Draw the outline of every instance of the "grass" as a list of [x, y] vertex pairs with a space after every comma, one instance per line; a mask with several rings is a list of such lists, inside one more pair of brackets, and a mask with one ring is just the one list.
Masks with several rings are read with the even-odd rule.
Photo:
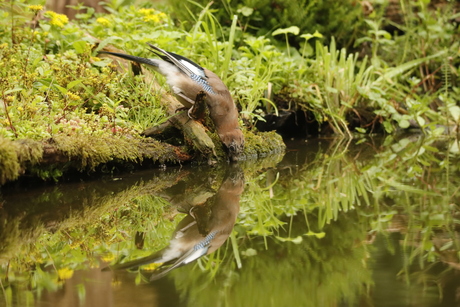
[[[417, 26], [425, 32], [421, 34], [401, 24], [404, 35], [394, 36], [382, 29], [384, 23], [371, 16], [366, 21], [369, 29], [366, 35], [356, 41], [357, 46], [371, 43], [370, 57], [362, 57], [345, 49], [338, 50], [332, 37], [329, 46], [323, 46], [321, 33], [299, 33], [286, 29], [279, 29], [273, 33], [284, 33], [284, 43], [278, 46], [266, 36], [252, 36], [240, 29], [238, 16], [234, 15], [228, 27], [221, 26], [210, 5], [204, 6], [191, 2], [201, 10], [189, 32], [174, 26], [168, 15], [147, 5], [126, 7], [109, 4], [109, 14], [82, 13], [72, 24], [59, 14], [49, 13], [50, 19], [42, 21], [37, 28], [18, 27], [39, 12], [32, 6], [18, 5], [18, 9], [12, 10], [16, 4], [4, 6], [2, 11], [5, 18], [0, 24], [6, 34], [1, 41], [4, 82], [1, 88], [3, 121], [1, 135], [11, 139], [23, 138], [44, 139], [58, 132], [68, 133], [80, 127], [99, 130], [107, 128], [124, 133], [138, 133], [148, 126], [158, 125], [167, 118], [157, 96], [149, 94], [149, 85], [136, 80], [130, 81], [116, 75], [107, 61], [95, 59], [96, 51], [91, 50], [96, 42], [92, 37], [102, 40], [99, 48], [107, 44], [113, 44], [128, 53], [143, 56], [150, 56], [143, 43], [153, 42], [165, 49], [182, 54], [219, 74], [231, 90], [249, 128], [269, 112], [277, 113], [278, 108], [299, 108], [312, 112], [317, 122], [329, 124], [335, 134], [350, 137], [357, 132], [369, 132], [369, 122], [363, 122], [357, 127], [350, 127], [349, 115], [359, 117], [360, 110], [367, 108], [374, 112], [373, 122], [381, 122], [388, 133], [407, 128], [411, 120], [428, 129], [437, 123], [452, 127], [458, 120], [458, 110], [450, 105], [459, 97], [455, 79], [458, 59], [454, 30], [445, 16], [435, 20], [425, 6], [420, 17], [409, 14], [407, 22], [417, 19]], [[300, 53], [289, 45], [288, 34], [306, 38]], [[440, 109], [432, 109], [431, 104], [442, 92]], [[308, 51], [310, 41], [315, 44], [314, 53]], [[22, 76], [13, 74], [18, 66]], [[278, 104], [281, 96], [287, 105]], [[439, 27], [448, 29], [441, 34]]]

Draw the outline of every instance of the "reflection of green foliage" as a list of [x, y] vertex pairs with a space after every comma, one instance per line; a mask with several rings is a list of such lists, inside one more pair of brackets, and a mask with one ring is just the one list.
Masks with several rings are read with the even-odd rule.
[[[171, 172], [144, 182], [140, 181], [131, 187], [127, 184], [116, 182], [94, 186], [92, 184], [63, 186], [59, 189], [53, 188], [37, 197], [34, 194], [23, 196], [30, 199], [3, 209], [8, 220], [2, 217], [0, 242], [1, 250], [0, 277], [5, 288], [17, 287], [19, 292], [29, 290], [29, 284], [33, 279], [32, 289], [39, 291], [46, 289], [55, 290], [62, 286], [64, 280], [70, 278], [74, 271], [90, 266], [99, 266], [99, 258], [109, 261], [121, 255], [139, 254], [132, 239], [137, 232], [146, 232], [145, 249], [158, 249], [166, 244], [176, 222], [166, 218], [168, 209], [163, 199], [151, 195], [175, 183], [178, 174]], [[11, 198], [5, 197], [6, 203], [15, 202], [15, 196]], [[21, 210], [26, 210], [27, 214], [23, 215]], [[8, 282], [4, 278], [8, 274]]]
[[[345, 301], [351, 305], [358, 300], [372, 283], [370, 273], [366, 266], [364, 261], [367, 257], [367, 248], [363, 241], [366, 231], [366, 223], [360, 223], [362, 218], [355, 211], [340, 214], [340, 218], [323, 229], [326, 234], [325, 238], [305, 237], [298, 243], [270, 240], [266, 249], [262, 237], [256, 237], [249, 241], [240, 240], [239, 250], [255, 250], [257, 255], [243, 257], [241, 270], [223, 270], [217, 274], [214, 280], [209, 280], [209, 275], [197, 273], [198, 267], [186, 269], [175, 274], [175, 280], [178, 288], [185, 292], [191, 304], [199, 306], [213, 306], [215, 302], [225, 300], [229, 306], [335, 306], [338, 302]], [[289, 220], [290, 235], [295, 236], [307, 232], [304, 217], [297, 217]], [[198, 288], [190, 287], [191, 284], [198, 284], [207, 287], [206, 295], [201, 295]], [[281, 236], [289, 235], [288, 231], [282, 231]], [[228, 259], [223, 265], [229, 266]], [[309, 218], [316, 218], [313, 213]]]
[[[459, 162], [458, 140], [425, 139], [413, 137], [402, 139], [392, 145], [390, 150], [382, 153], [379, 160], [381, 164], [371, 169], [373, 175], [380, 179], [380, 183], [376, 188], [374, 193], [375, 197], [381, 199], [386, 206], [380, 206], [380, 212], [381, 220], [376, 221], [374, 228], [379, 229], [388, 227], [392, 221], [396, 221], [397, 214], [406, 216], [403, 224], [399, 225], [395, 222], [396, 226], [405, 232], [410, 229], [404, 240], [405, 245], [411, 246], [412, 252], [408, 263], [417, 260], [422, 268], [425, 262], [446, 261], [442, 253], [459, 249], [459, 244], [455, 234], [456, 225], [458, 221], [458, 206], [459, 202], [458, 189], [460, 182], [458, 175]], [[460, 260], [457, 256], [453, 258], [450, 262]], [[401, 173], [406, 175], [400, 177], [394, 176]], [[441, 241], [440, 237], [444, 237]]]
[[[339, 301], [356, 302], [371, 285], [367, 263], [367, 247], [364, 243], [368, 230], [385, 234], [386, 229], [398, 227], [405, 235], [403, 240], [408, 248], [407, 265], [453, 261], [452, 254], [459, 246], [453, 230], [457, 222], [458, 183], [458, 143], [447, 139], [399, 138], [388, 137], [382, 147], [378, 141], [359, 140], [353, 146], [348, 142], [323, 140], [319, 149], [309, 152], [316, 144], [309, 140], [303, 162], [292, 165], [285, 159], [279, 168], [261, 171], [256, 163], [246, 166], [246, 190], [242, 196], [240, 213], [235, 230], [229, 241], [217, 252], [171, 274], [181, 292], [199, 305], [207, 306], [217, 299], [228, 299], [230, 305], [243, 305], [240, 298], [265, 300], [267, 290], [277, 294], [274, 299], [290, 301], [289, 293], [303, 289], [300, 299], [307, 304], [330, 306]], [[221, 170], [200, 169], [167, 172], [158, 177], [144, 179], [132, 185], [122, 180], [81, 186], [76, 196], [54, 187], [53, 193], [27, 194], [29, 206], [24, 208], [7, 206], [9, 197], [5, 197], [4, 211], [9, 215], [7, 224], [3, 213], [1, 237], [2, 259], [0, 274], [4, 286], [17, 292], [29, 291], [28, 282], [33, 275], [33, 289], [58, 289], [75, 270], [98, 265], [99, 257], [107, 261], [139, 258], [165, 246], [178, 218], [173, 220], [175, 210], [168, 205], [166, 189], [190, 177], [194, 184], [203, 184], [219, 180]], [[145, 235], [143, 249], [136, 248], [134, 237], [138, 231]], [[204, 295], [193, 287], [196, 283], [213, 290]], [[194, 190], [186, 184], [181, 191], [192, 197]], [[417, 268], [412, 265], [406, 272], [410, 273]], [[37, 208], [48, 208], [49, 212], [42, 212]], [[142, 284], [141, 274], [135, 281]], [[4, 278], [7, 272], [10, 276], [7, 283]], [[202, 176], [195, 178], [197, 170]]]

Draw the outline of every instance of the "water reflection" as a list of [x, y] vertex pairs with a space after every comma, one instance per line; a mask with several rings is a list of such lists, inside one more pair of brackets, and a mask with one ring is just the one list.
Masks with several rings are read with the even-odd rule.
[[[0, 214], [0, 306], [89, 306], [94, 305], [111, 306], [365, 306], [460, 306], [458, 278], [460, 242], [458, 233], [460, 222], [460, 147], [457, 140], [429, 138], [417, 135], [374, 139], [327, 139], [292, 142], [282, 160], [261, 161], [240, 164], [241, 169], [187, 167], [162, 171], [138, 173], [115, 180], [103, 180], [88, 184], [79, 183], [38, 190], [2, 191]], [[196, 240], [178, 253], [182, 255], [212, 232], [214, 228], [222, 230], [222, 237], [202, 249], [193, 263], [171, 271], [160, 280], [150, 281], [151, 275], [158, 278], [185, 259], [158, 268], [158, 264], [149, 264], [137, 269], [101, 272], [101, 268], [111, 263], [123, 265], [149, 256], [160, 250], [162, 257], [191, 237]], [[220, 244], [230, 233], [230, 238], [212, 253], [208, 253]]]
[[[196, 260], [215, 251], [227, 240], [233, 229], [240, 206], [239, 202], [244, 186], [244, 173], [238, 165], [233, 165], [228, 168], [217, 192], [213, 192], [211, 185], [216, 183], [210, 182], [208, 173], [201, 173], [199, 179], [204, 179], [203, 183], [194, 178], [185, 182], [181, 182], [162, 193], [179, 211], [187, 214], [178, 224], [167, 247], [146, 257], [110, 266], [111, 270], [119, 270], [133, 268], [147, 264], [156, 263], [160, 265], [151, 274], [149, 278], [152, 282], [163, 277], [172, 270]], [[193, 193], [178, 194], [175, 187], [185, 185], [185, 189]]]

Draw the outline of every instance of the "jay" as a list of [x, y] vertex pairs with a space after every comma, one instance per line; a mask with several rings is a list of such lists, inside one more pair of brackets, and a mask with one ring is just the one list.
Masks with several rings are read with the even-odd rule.
[[134, 56], [126, 54], [104, 51], [99, 52], [122, 58], [139, 63], [147, 65], [166, 77], [166, 82], [171, 88], [175, 96], [184, 107], [189, 109], [189, 114], [198, 96], [204, 93], [205, 95], [204, 99], [208, 108], [210, 113], [210, 117], [214, 124], [218, 135], [226, 148], [231, 161], [237, 161], [244, 148], [244, 137], [238, 123], [238, 111], [234, 102], [228, 89], [221, 79], [213, 72], [180, 55], [166, 51], [149, 43], [150, 50], [161, 59], [151, 59]]

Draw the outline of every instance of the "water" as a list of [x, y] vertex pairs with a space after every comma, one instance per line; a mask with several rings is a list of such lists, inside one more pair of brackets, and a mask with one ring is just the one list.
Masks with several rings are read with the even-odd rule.
[[[169, 168], [165, 170], [152, 170], [91, 181], [40, 187], [11, 186], [1, 191], [0, 201], [0, 306], [323, 306], [460, 306], [459, 252], [458, 220], [459, 215], [459, 146], [456, 140], [423, 138], [417, 134], [406, 137], [350, 140], [328, 139], [289, 142], [286, 154], [232, 166]], [[118, 269], [121, 263], [129, 263], [133, 267]]]

